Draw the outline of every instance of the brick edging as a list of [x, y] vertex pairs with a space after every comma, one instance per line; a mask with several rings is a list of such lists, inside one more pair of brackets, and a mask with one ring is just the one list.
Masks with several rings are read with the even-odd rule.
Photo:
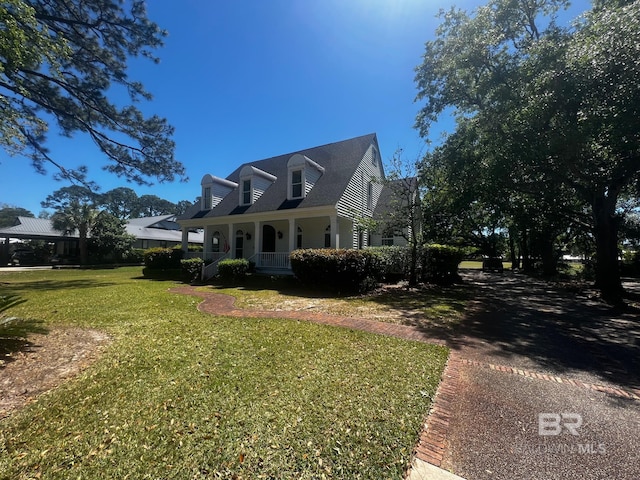
[[449, 421], [452, 415], [452, 409], [459, 386], [460, 367], [463, 363], [456, 352], [451, 350], [447, 363], [443, 372], [442, 378], [426, 419], [414, 452], [415, 457], [437, 467], [441, 466], [444, 456], [447, 440]]
[[514, 374], [530, 378], [570, 385], [571, 386], [593, 390], [610, 394], [622, 398], [640, 400], [640, 389], [636, 389], [630, 387], [626, 389], [622, 388], [596, 384], [586, 383], [581, 381], [569, 379], [552, 375], [543, 374], [527, 370], [520, 369], [508, 366], [492, 364], [468, 359], [458, 359], [463, 364], [493, 370], [510, 374]]

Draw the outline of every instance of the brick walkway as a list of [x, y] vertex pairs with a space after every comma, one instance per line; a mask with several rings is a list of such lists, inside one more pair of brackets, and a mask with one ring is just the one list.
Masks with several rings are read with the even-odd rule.
[[188, 286], [181, 286], [170, 289], [170, 292], [198, 296], [204, 299], [197, 307], [199, 311], [210, 314], [239, 317], [278, 318], [291, 319], [335, 326], [358, 330], [405, 339], [443, 345], [445, 341], [430, 338], [416, 327], [388, 323], [359, 318], [336, 316], [322, 313], [305, 311], [293, 311], [247, 310], [234, 307], [235, 298], [231, 296], [213, 292], [199, 291], [194, 287]]
[[[416, 457], [440, 468], [447, 445], [448, 428], [452, 410], [452, 406], [459, 391], [459, 376], [461, 368], [466, 367], [489, 369], [509, 374], [525, 376], [535, 380], [565, 384], [570, 387], [599, 391], [625, 399], [640, 400], [640, 389], [624, 389], [582, 382], [501, 365], [480, 362], [463, 358], [458, 351], [452, 349], [435, 397], [425, 422], [414, 453]], [[443, 340], [430, 338], [416, 327], [393, 324], [360, 318], [337, 316], [322, 313], [305, 311], [285, 311], [245, 310], [234, 307], [235, 297], [199, 290], [190, 286], [181, 286], [170, 289], [172, 293], [194, 295], [204, 299], [198, 306], [198, 310], [207, 314], [241, 317], [249, 316], [263, 318], [281, 318], [312, 322], [358, 330], [410, 340], [445, 345]]]

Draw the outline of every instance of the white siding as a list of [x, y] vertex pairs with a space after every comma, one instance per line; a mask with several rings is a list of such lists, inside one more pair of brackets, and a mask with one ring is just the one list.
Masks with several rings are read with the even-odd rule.
[[254, 175], [252, 179], [253, 199], [254, 203], [259, 199], [269, 186], [271, 186], [273, 182], [263, 177], [256, 175]]
[[[366, 152], [337, 205], [338, 215], [351, 218], [355, 216], [371, 217], [376, 206], [382, 189], [382, 183], [379, 181], [382, 177], [382, 172], [380, 159], [378, 158], [374, 166], [373, 158], [374, 150], [373, 145]], [[372, 182], [373, 197], [371, 203], [372, 209], [367, 208], [367, 199], [368, 185]], [[353, 237], [357, 239], [357, 234]]]
[[212, 194], [211, 206], [213, 208], [219, 204], [233, 189], [227, 186], [214, 182], [212, 185], [211, 196]]
[[309, 165], [307, 165], [304, 172], [305, 182], [305, 197], [309, 193], [323, 173]]

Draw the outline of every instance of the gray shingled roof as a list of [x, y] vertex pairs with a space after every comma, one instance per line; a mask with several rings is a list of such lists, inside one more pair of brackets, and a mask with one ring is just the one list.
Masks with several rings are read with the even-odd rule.
[[392, 211], [397, 210], [398, 206], [398, 202], [406, 206], [405, 198], [399, 198], [397, 193], [401, 192], [404, 196], [405, 183], [409, 182], [411, 189], [416, 189], [418, 180], [416, 177], [407, 177], [407, 178], [395, 180], [383, 186], [383, 187], [374, 212], [374, 218], [383, 219]]
[[[351, 139], [293, 152], [270, 158], [240, 165], [226, 179], [240, 184], [240, 171], [247, 165], [258, 168], [277, 177], [276, 182], [269, 187], [253, 205], [243, 207], [239, 206], [239, 195], [237, 187], [230, 193], [214, 208], [209, 211], [201, 211], [199, 205], [195, 205], [177, 219], [188, 219], [216, 217], [246, 213], [257, 213], [289, 209], [336, 205], [368, 148], [372, 143], [377, 146], [377, 135], [373, 133]], [[287, 201], [287, 183], [288, 179], [287, 162], [296, 153], [302, 154], [325, 168], [325, 171], [306, 197], [301, 200]]]

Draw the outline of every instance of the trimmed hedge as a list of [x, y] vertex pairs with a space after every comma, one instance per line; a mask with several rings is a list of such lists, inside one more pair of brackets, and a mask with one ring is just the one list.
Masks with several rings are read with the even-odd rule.
[[180, 261], [181, 265], [182, 276], [186, 282], [192, 283], [198, 281], [201, 277], [202, 269], [204, 262], [202, 258], [196, 258], [183, 259]]
[[156, 247], [145, 250], [143, 257], [145, 267], [152, 269], [171, 269], [180, 268], [180, 261], [183, 256], [183, 251], [179, 248], [171, 248]]
[[458, 273], [458, 267], [465, 255], [465, 251], [461, 248], [449, 245], [429, 244], [424, 246], [422, 261], [422, 280], [428, 282], [440, 284], [450, 284], [460, 281], [460, 277]]
[[369, 247], [369, 249], [380, 256], [383, 278], [386, 283], [395, 283], [408, 278], [410, 266], [410, 250], [408, 246], [381, 246], [379, 247]]
[[383, 274], [382, 261], [381, 255], [373, 250], [331, 249], [304, 249], [293, 251], [290, 255], [291, 269], [301, 283], [319, 289], [336, 291], [340, 293], [359, 293], [369, 291], [376, 287]]
[[248, 260], [241, 258], [243, 259], [224, 259], [218, 263], [218, 277], [224, 282], [234, 282], [241, 281], [248, 275], [250, 268], [250, 264]]

